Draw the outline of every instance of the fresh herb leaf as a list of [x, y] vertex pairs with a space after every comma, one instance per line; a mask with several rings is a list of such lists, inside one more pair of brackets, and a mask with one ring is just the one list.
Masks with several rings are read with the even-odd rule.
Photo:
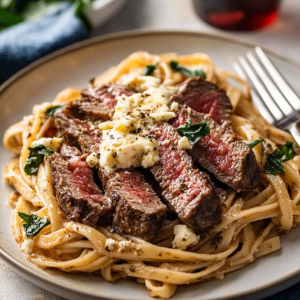
[[37, 235], [43, 228], [51, 224], [51, 223], [47, 218], [46, 216], [42, 218], [41, 218], [35, 214], [28, 215], [22, 212], [18, 212], [19, 217], [21, 217], [22, 218], [24, 222], [23, 226], [25, 230], [26, 235], [29, 237], [33, 237]]
[[[0, 30], [1, 30], [27, 20], [37, 19], [54, 12], [59, 11], [64, 0], [0, 0]], [[74, 13], [83, 23], [87, 30], [91, 30], [91, 24], [85, 13], [86, 8], [90, 7], [95, 0], [68, 0], [68, 2], [74, 3]]]
[[92, 77], [89, 81], [90, 84], [93, 85], [94, 85], [95, 80], [95, 76], [93, 79]]
[[289, 141], [287, 141], [284, 145], [279, 148], [281, 149], [276, 149], [273, 153], [268, 155], [267, 161], [265, 167], [265, 173], [270, 174], [276, 175], [277, 174], [284, 174], [285, 172], [283, 164], [283, 162], [293, 159], [296, 155], [296, 153], [294, 149], [294, 143]]
[[294, 149], [294, 143], [290, 141], [287, 141], [284, 145], [279, 148], [281, 149], [276, 149], [274, 153], [274, 154], [276, 157], [277, 158], [284, 162], [293, 159], [297, 154]]
[[42, 162], [44, 158], [45, 155], [50, 156], [54, 153], [52, 150], [46, 147], [42, 144], [31, 147], [27, 148], [30, 150], [30, 154], [26, 161], [24, 165], [24, 169], [27, 175], [36, 175], [38, 171], [39, 166]]
[[192, 144], [193, 144], [197, 143], [200, 139], [206, 136], [210, 133], [210, 129], [207, 123], [202, 123], [192, 124], [192, 121], [188, 119], [186, 119], [187, 124], [182, 125], [177, 128], [177, 132], [182, 136], [186, 136]]
[[182, 182], [179, 187], [179, 189], [181, 192], [185, 191], [188, 187], [184, 182]]
[[171, 61], [170, 64], [171, 68], [175, 71], [179, 72], [185, 76], [188, 77], [195, 77], [200, 76], [204, 79], [206, 79], [206, 75], [204, 71], [202, 70], [197, 70], [193, 71], [188, 69], [184, 67], [181, 67], [178, 62], [174, 61]]
[[252, 148], [264, 141], [264, 139], [256, 139], [251, 142], [247, 144]]
[[45, 114], [52, 117], [55, 117], [55, 114], [62, 111], [64, 107], [64, 105], [56, 105], [58, 106], [54, 106], [50, 108], [48, 108], [45, 112]]
[[157, 67], [157, 64], [153, 65], [147, 65], [143, 74], [143, 76], [150, 76], [154, 71]]

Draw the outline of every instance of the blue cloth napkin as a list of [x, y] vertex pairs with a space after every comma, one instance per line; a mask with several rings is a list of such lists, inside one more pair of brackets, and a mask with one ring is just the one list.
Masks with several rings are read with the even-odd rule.
[[80, 20], [74, 14], [74, 8], [72, 4], [67, 2], [62, 2], [55, 11], [37, 20], [27, 21], [11, 27], [0, 32], [0, 85], [6, 80], [18, 71], [34, 61], [54, 51], [84, 39], [88, 37], [88, 33]]
[[264, 299], [265, 300], [299, 300], [300, 298], [300, 283], [298, 283], [293, 286], [285, 290], [274, 295]]

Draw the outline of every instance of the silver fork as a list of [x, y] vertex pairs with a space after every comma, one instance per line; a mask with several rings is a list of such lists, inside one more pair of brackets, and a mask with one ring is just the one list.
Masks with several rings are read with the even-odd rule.
[[289, 131], [299, 146], [300, 146], [300, 134], [298, 129], [298, 125], [300, 120], [300, 99], [279, 73], [266, 55], [260, 47], [255, 47], [255, 53], [258, 59], [250, 51], [246, 53], [246, 57], [238, 56], [238, 62], [234, 62], [233, 66], [240, 77], [245, 80], [249, 78], [253, 88], [251, 92], [252, 98], [254, 103], [264, 118], [270, 123], [281, 129]]

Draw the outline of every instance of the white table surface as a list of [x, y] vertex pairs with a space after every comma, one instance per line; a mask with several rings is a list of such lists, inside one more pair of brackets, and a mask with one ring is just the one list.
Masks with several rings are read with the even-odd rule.
[[[120, 13], [102, 26], [94, 30], [93, 36], [126, 30], [142, 28], [153, 29], [178, 29], [195, 30], [208, 32], [225, 33], [208, 25], [198, 18], [193, 8], [192, 0], [129, 0]], [[283, 0], [279, 19], [272, 25], [260, 31], [248, 32], [224, 32], [226, 33], [264, 45], [300, 62], [300, 0]], [[24, 279], [15, 272], [0, 259], [0, 300], [62, 300], [62, 298], [56, 296], [40, 288]]]

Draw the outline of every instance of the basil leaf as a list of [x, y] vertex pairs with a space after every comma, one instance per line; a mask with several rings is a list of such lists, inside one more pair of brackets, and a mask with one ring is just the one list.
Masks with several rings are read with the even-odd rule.
[[252, 148], [264, 141], [264, 139], [256, 139], [251, 142], [247, 144]]
[[48, 108], [45, 112], [45, 114], [52, 117], [55, 117], [55, 114], [62, 111], [64, 109], [64, 105], [56, 105], [58, 106], [54, 106], [50, 108]]
[[276, 157], [274, 154], [269, 154], [267, 160], [265, 167], [265, 173], [270, 174], [276, 175], [277, 174], [283, 174], [285, 173], [283, 164], [281, 160], [277, 158]]
[[95, 80], [95, 76], [93, 79], [92, 77], [89, 81], [90, 84], [93, 85], [94, 85]]
[[187, 124], [182, 125], [177, 128], [177, 132], [182, 136], [186, 136], [192, 144], [193, 144], [197, 143], [200, 139], [206, 136], [210, 133], [210, 129], [207, 123], [202, 123], [192, 124], [192, 121], [188, 119], [186, 119]]
[[157, 64], [153, 65], [147, 65], [143, 74], [143, 76], [150, 76], [154, 71], [157, 67]]
[[43, 160], [45, 155], [50, 156], [54, 153], [51, 149], [48, 148], [41, 144], [39, 145], [27, 148], [30, 150], [30, 154], [26, 161], [24, 165], [24, 169], [27, 175], [36, 175], [38, 171], [39, 166], [42, 162]]
[[186, 68], [179, 66], [179, 63], [175, 61], [171, 61], [170, 64], [171, 68], [175, 71], [180, 72], [182, 74], [187, 77], [195, 77], [200, 76], [204, 79], [206, 79], [206, 75], [204, 71], [202, 70], [198, 70], [192, 71]]
[[287, 141], [284, 145], [279, 148], [281, 149], [276, 149], [274, 153], [275, 156], [279, 159], [284, 162], [290, 160], [294, 158], [297, 154], [294, 149], [294, 143], [289, 141]]
[[42, 218], [41, 218], [35, 214], [28, 215], [22, 212], [18, 212], [19, 217], [21, 217], [22, 218], [24, 222], [23, 226], [25, 230], [26, 235], [29, 237], [33, 237], [37, 235], [43, 228], [51, 224], [51, 223], [47, 218], [46, 216]]
[[265, 167], [265, 173], [270, 174], [276, 175], [277, 174], [284, 174], [285, 172], [283, 164], [283, 162], [293, 159], [296, 155], [296, 153], [294, 149], [294, 143], [289, 141], [288, 140], [285, 144], [278, 149], [276, 149], [273, 153], [268, 155], [267, 161]]

